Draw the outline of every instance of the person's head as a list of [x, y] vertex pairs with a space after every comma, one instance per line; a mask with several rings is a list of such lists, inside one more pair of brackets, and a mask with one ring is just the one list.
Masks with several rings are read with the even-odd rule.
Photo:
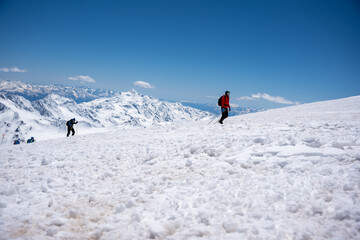
[[75, 121], [76, 121], [74, 117], [72, 120]]
[[225, 94], [226, 96], [230, 96], [230, 92], [228, 91], [226, 91]]

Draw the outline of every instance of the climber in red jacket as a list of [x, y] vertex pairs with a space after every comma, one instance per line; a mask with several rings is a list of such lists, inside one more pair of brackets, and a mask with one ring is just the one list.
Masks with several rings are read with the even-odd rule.
[[220, 120], [219, 121], [220, 124], [223, 124], [223, 120], [227, 118], [228, 116], [228, 112], [231, 111], [231, 110], [229, 102], [230, 92], [228, 91], [227, 90], [223, 96], [222, 95], [221, 102], [221, 106], [222, 116]]

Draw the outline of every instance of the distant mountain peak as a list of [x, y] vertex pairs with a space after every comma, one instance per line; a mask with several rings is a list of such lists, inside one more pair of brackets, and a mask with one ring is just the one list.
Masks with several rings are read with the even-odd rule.
[[134, 95], [139, 95], [139, 94], [133, 87], [129, 92]]

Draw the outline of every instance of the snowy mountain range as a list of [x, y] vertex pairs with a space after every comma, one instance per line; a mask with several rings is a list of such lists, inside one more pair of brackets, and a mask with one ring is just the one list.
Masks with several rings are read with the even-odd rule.
[[117, 92], [108, 90], [94, 89], [86, 87], [76, 87], [56, 85], [39, 85], [33, 84], [17, 81], [0, 81], [0, 93], [7, 94], [13, 94], [21, 96], [31, 101], [41, 99], [45, 97], [50, 94], [57, 94], [57, 95], [72, 99], [78, 103], [90, 101], [98, 98], [113, 97]]
[[[57, 85], [39, 85], [33, 84], [17, 81], [0, 81], [0, 94], [13, 94], [21, 96], [31, 101], [38, 100], [44, 98], [50, 94], [54, 94], [74, 100], [77, 103], [88, 102], [96, 99], [103, 98], [112, 97], [121, 94], [121, 92], [113, 91], [110, 90], [94, 89], [86, 87], [77, 87]], [[186, 102], [181, 102], [182, 105], [187, 106], [212, 113], [216, 115], [220, 114], [219, 106], [218, 106], [216, 101], [214, 98], [213, 104], [205, 104]], [[229, 116], [233, 116], [262, 111], [265, 110], [261, 108], [233, 106]]]
[[89, 133], [103, 128], [110, 127], [149, 126], [155, 124], [161, 124], [184, 120], [198, 120], [211, 117], [211, 113], [184, 106], [180, 103], [172, 103], [158, 100], [158, 99], [142, 95], [133, 90], [114, 94], [114, 96], [105, 98], [99, 98], [89, 102], [77, 103], [72, 99], [55, 94], [51, 94], [41, 99], [31, 101], [21, 96], [10, 94], [0, 94], [0, 126], [3, 137], [3, 142], [8, 142], [16, 138], [26, 139], [32, 136], [39, 140], [64, 136], [66, 130], [65, 122], [70, 119], [75, 118], [79, 123], [76, 127], [76, 131], [83, 133]]

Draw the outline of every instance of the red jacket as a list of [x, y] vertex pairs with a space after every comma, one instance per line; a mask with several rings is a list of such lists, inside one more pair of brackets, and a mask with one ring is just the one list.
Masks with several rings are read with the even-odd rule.
[[225, 95], [223, 95], [221, 103], [221, 107], [224, 108], [230, 108], [229, 101], [229, 97]]

